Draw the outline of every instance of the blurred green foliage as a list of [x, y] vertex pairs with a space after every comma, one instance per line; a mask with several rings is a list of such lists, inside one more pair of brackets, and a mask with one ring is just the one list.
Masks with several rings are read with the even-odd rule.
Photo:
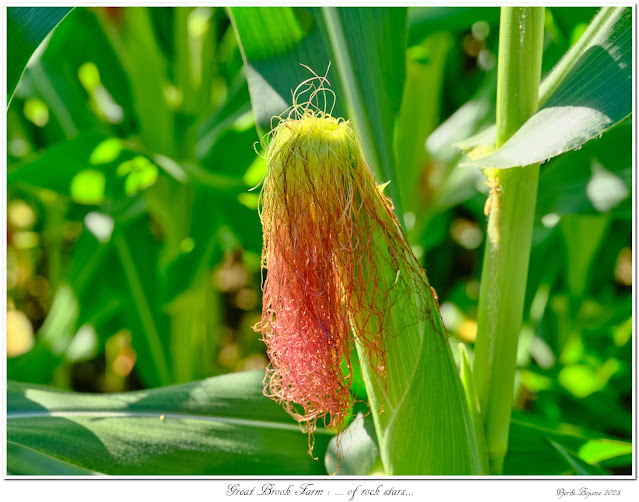
[[[159, 387], [237, 371], [265, 368], [264, 347], [252, 327], [259, 320], [261, 232], [255, 190], [266, 168], [254, 145], [258, 139], [241, 52], [228, 12], [221, 8], [90, 8], [73, 9], [31, 58], [8, 109], [7, 316], [8, 379], [73, 390], [102, 393]], [[616, 473], [631, 473], [628, 451], [611, 440], [630, 441], [632, 390], [631, 122], [630, 118], [600, 138], [542, 165], [520, 349], [515, 401], [528, 426], [554, 432], [536, 463], [549, 469], [548, 459], [578, 458]], [[472, 355], [485, 229], [484, 205], [488, 190], [478, 169], [457, 166], [462, 154], [451, 146], [494, 121], [498, 11], [491, 8], [410, 8], [408, 14], [408, 42], [403, 100], [396, 129], [397, 186], [404, 203], [406, 232], [439, 297], [443, 319], [455, 343], [466, 343]], [[543, 71], [546, 75], [585, 29], [596, 8], [547, 8]], [[516, 451], [526, 451], [515, 420], [511, 436], [514, 447], [505, 464], [505, 474], [527, 471]], [[580, 472], [562, 460], [552, 474]], [[282, 79], [279, 87], [293, 90], [300, 82]], [[306, 19], [305, 9], [295, 9], [300, 20]]]
[[[255, 194], [246, 191], [260, 180], [263, 163], [252, 147], [256, 139], [240, 54], [232, 28], [223, 9], [74, 8], [26, 70], [8, 113], [9, 126], [8, 283], [9, 298], [16, 310], [26, 313], [36, 333], [33, 350], [9, 359], [9, 378], [97, 392], [161, 386], [238, 370], [265, 367], [262, 346], [250, 327], [259, 319], [259, 269], [261, 241]], [[77, 44], [78, 32], [91, 33], [87, 44]]]

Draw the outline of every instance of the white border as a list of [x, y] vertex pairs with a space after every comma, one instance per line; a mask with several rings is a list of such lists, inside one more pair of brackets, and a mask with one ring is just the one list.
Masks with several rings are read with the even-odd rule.
[[[614, 500], [639, 500], [639, 485], [637, 481], [637, 451], [633, 450], [633, 474], [629, 476], [595, 476], [591, 477], [559, 476], [462, 476], [430, 477], [408, 476], [358, 478], [354, 477], [221, 476], [115, 476], [91, 478], [77, 476], [16, 476], [6, 477], [6, 448], [2, 448], [0, 500], [30, 500], [44, 495], [47, 501], [92, 500], [112, 500], [116, 497], [132, 500], [138, 497], [146, 497], [152, 500], [180, 500], [188, 497], [208, 501], [240, 499], [274, 500], [291, 499], [348, 501], [350, 490], [359, 490], [353, 500], [385, 499], [410, 500], [462, 500], [475, 500], [478, 496], [498, 500], [536, 501], [541, 500], [601, 500], [602, 496], [579, 494], [581, 489], [591, 492], [609, 490], [621, 490], [620, 496], [609, 496]], [[635, 52], [633, 70], [633, 113], [636, 117], [637, 40], [636, 35], [637, 9], [635, 3], [596, 1], [568, 2], [490, 2], [478, 4], [466, 1], [436, 2], [403, 1], [396, 4], [403, 6], [527, 6], [531, 5], [556, 6], [593, 6], [608, 5], [633, 7], [633, 45]], [[327, 6], [384, 6], [390, 2], [362, 1], [327, 1], [323, 2], [299, 0], [295, 2], [212, 2], [190, 1], [183, 4], [191, 6], [262, 6], [266, 5]], [[637, 333], [636, 304], [637, 266], [636, 227], [637, 223], [636, 122], [633, 120], [633, 200], [632, 230], [633, 254], [633, 334]], [[284, 489], [289, 485], [295, 485], [293, 491], [298, 490], [301, 484], [307, 482], [324, 491], [323, 496], [303, 495], [282, 498], [258, 495], [261, 485], [271, 482]], [[2, 190], [0, 228], [4, 239], [6, 235], [7, 193], [6, 180], [7, 144], [5, 111], [2, 118]], [[98, 2], [76, 0], [73, 4], [80, 6], [176, 6], [176, 1], [124, 2], [120, 1]], [[6, 243], [1, 248], [2, 267], [1, 272], [3, 308], [0, 313], [2, 320], [2, 355], [6, 354]], [[25, 2], [3, 1], [0, 22], [3, 34], [2, 67], [5, 71], [0, 86], [2, 92], [6, 97], [6, 6], [25, 6]], [[636, 405], [637, 382], [636, 361], [637, 339], [633, 336], [633, 446], [637, 441]], [[405, 496], [362, 495], [362, 489], [374, 490], [379, 485], [383, 485], [382, 492], [392, 487], [406, 490]], [[242, 489], [248, 490], [255, 485], [254, 495], [227, 495], [229, 485], [240, 484]], [[26, 2], [27, 6], [68, 6], [71, 2], [55, 1]], [[6, 392], [1, 392], [3, 416], [0, 432], [6, 439]], [[6, 384], [6, 359], [2, 357], [2, 382]], [[560, 488], [570, 493], [574, 489], [575, 495], [558, 496]]]

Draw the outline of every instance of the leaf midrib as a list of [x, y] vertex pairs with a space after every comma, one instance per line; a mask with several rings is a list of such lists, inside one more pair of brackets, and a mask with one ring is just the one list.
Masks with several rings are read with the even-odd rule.
[[[57, 418], [76, 417], [99, 418], [154, 418], [161, 419], [162, 415], [165, 420], [170, 419], [225, 423], [232, 425], [295, 431], [300, 433], [300, 429], [298, 425], [243, 418], [226, 417], [211, 415], [198, 415], [183, 413], [167, 413], [160, 410], [156, 411], [143, 411], [131, 410], [125, 411], [103, 410], [61, 410], [57, 411], [45, 410], [23, 412], [10, 410], [7, 414], [7, 420], [38, 418]], [[318, 428], [313, 432], [316, 434], [334, 436], [333, 431]]]

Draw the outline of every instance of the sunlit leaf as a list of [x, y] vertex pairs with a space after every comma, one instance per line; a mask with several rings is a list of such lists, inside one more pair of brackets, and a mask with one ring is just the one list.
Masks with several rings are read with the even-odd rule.
[[[7, 409], [7, 439], [11, 447], [8, 453], [8, 469], [15, 474], [78, 474], [92, 471], [105, 474], [136, 475], [193, 475], [212, 474], [235, 475], [310, 475], [327, 474], [322, 463], [308, 455], [307, 437], [300, 431], [298, 424], [277, 405], [262, 394], [263, 371], [222, 376], [178, 386], [119, 394], [98, 395], [64, 392], [50, 388], [14, 383], [9, 383]], [[315, 433], [314, 454], [322, 458], [332, 434], [321, 427]], [[29, 465], [25, 466], [25, 449], [32, 451], [28, 458]], [[33, 456], [45, 457], [37, 464], [33, 463]]]
[[606, 439], [600, 439], [589, 441], [579, 448], [579, 457], [590, 463], [597, 463], [606, 462], [611, 463], [615, 459], [620, 460], [625, 457], [628, 464], [633, 461], [627, 458], [632, 452], [632, 444], [626, 443], [621, 441]]
[[98, 204], [102, 203], [104, 199], [105, 177], [103, 173], [94, 169], [86, 169], [77, 173], [71, 180], [70, 188], [71, 198], [76, 202], [83, 204]]
[[[545, 161], [560, 154], [579, 148], [588, 141], [599, 136], [629, 115], [632, 107], [632, 9], [620, 7], [608, 7], [601, 10], [579, 41], [541, 84], [539, 100], [541, 107], [508, 141], [492, 154], [466, 163], [482, 168], [507, 168], [528, 165]], [[463, 150], [469, 151], [480, 145], [494, 145], [494, 127], [456, 145]]]

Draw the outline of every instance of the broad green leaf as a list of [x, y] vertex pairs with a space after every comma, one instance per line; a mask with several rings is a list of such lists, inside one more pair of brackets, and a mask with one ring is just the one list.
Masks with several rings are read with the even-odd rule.
[[22, 74], [31, 56], [46, 37], [64, 18], [73, 9], [64, 7], [7, 7], [7, 106], [8, 106]]
[[[553, 23], [562, 36], [567, 39], [574, 35], [573, 32], [579, 26], [583, 27], [588, 25], [599, 9], [595, 6], [589, 7], [566, 7], [554, 6], [548, 7]], [[586, 31], [583, 28], [581, 32]], [[573, 45], [576, 40], [573, 40]]]
[[[319, 75], [324, 75], [333, 58], [322, 31], [323, 18], [319, 9], [293, 8], [288, 7], [274, 8], [232, 7], [229, 11], [240, 45], [245, 62], [245, 68], [252, 105], [260, 137], [271, 129], [271, 117], [278, 116], [292, 104], [292, 92], [300, 83], [314, 76], [300, 64], [306, 65]], [[328, 79], [334, 92], [342, 98], [335, 100], [334, 116], [345, 116], [345, 102], [341, 88], [340, 80], [336, 76], [338, 69], [333, 61]]]
[[[404, 80], [406, 13], [406, 8], [233, 8], [229, 9], [243, 52], [251, 99], [260, 135], [270, 130], [272, 117], [281, 115], [292, 103], [291, 93], [300, 83], [314, 76], [300, 64], [306, 65], [319, 75], [324, 75], [331, 62], [328, 78], [336, 95], [333, 115], [353, 120], [361, 138], [366, 156], [381, 181], [397, 179], [396, 164], [393, 149], [393, 128], [399, 112]], [[394, 182], [387, 188], [400, 214], [402, 205]], [[333, 98], [327, 94], [327, 111], [332, 110]], [[323, 108], [323, 97], [318, 105]]]
[[551, 7], [547, 6], [545, 17], [545, 37], [548, 42], [544, 44], [544, 55], [542, 63], [542, 77], [548, 74], [559, 61], [572, 45], [576, 43], [598, 11], [600, 7]]
[[[543, 162], [562, 153], [581, 148], [584, 143], [599, 136], [631, 114], [632, 98], [632, 9], [620, 7], [607, 7], [602, 9], [591, 23], [588, 29], [541, 84], [539, 96], [540, 108], [515, 134], [494, 153], [465, 163], [482, 168], [509, 168]], [[494, 127], [456, 145], [463, 150], [468, 151], [481, 145], [495, 146], [495, 131]]]
[[[275, 403], [262, 395], [262, 371], [227, 375], [171, 387], [118, 394], [97, 395], [68, 392], [13, 382], [9, 384], [7, 400], [7, 437], [9, 445], [8, 469], [15, 474], [25, 472], [24, 457], [16, 450], [27, 449], [52, 460], [32, 467], [39, 474], [77, 474], [84, 470], [116, 475], [326, 475], [323, 463], [309, 456], [307, 439], [296, 422]], [[333, 433], [319, 427], [315, 433], [314, 456], [322, 458]], [[60, 470], [59, 462], [70, 466], [66, 472]]]

